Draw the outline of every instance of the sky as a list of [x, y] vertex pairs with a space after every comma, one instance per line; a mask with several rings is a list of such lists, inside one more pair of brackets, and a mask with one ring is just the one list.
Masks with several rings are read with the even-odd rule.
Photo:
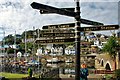
[[[5, 32], [5, 36], [9, 34], [21, 34], [23, 31], [28, 30], [33, 30], [33, 27], [35, 27], [35, 29], [42, 29], [42, 26], [47, 25], [56, 24], [71, 23], [72, 23], [76, 20], [72, 17], [64, 16], [65, 15], [53, 14], [40, 14], [38, 10], [33, 9], [30, 5], [32, 2], [36, 2], [51, 6], [59, 8], [75, 8], [75, 1], [73, 0], [0, 0], [0, 40], [2, 39], [4, 35], [3, 33]], [[108, 25], [117, 24], [119, 23], [118, 14], [118, 1], [120, 0], [80, 0], [80, 7], [81, 15], [80, 13], [81, 18], [88, 19], [86, 20], [91, 20], [104, 23], [104, 25]], [[110, 31], [100, 31], [96, 33], [99, 33], [109, 35], [111, 34], [111, 31]], [[81, 26], [83, 27], [87, 26], [91, 26], [89, 25], [82, 24]], [[114, 31], [114, 30], [112, 31], [113, 33]], [[118, 30], [115, 31], [118, 32]]]

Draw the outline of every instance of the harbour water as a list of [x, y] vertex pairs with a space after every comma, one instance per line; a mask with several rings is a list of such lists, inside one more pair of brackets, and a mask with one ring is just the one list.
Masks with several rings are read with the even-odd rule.
[[[28, 64], [28, 62], [25, 62], [25, 58], [22, 59], [21, 57], [21, 59], [17, 58], [18, 61], [16, 62], [14, 62], [14, 58], [13, 57], [11, 58], [1, 57], [0, 73], [1, 72], [3, 72], [12, 73], [10, 74], [15, 73], [24, 74], [28, 74], [28, 68], [30, 67], [33, 71], [33, 76], [44, 74], [47, 72], [51, 71], [51, 70], [55, 69], [59, 70], [59, 74], [66, 75], [70, 75], [75, 76], [75, 65], [74, 58], [75, 60], [74, 56], [66, 56], [56, 57], [61, 61], [55, 62], [47, 62], [47, 59], [51, 59], [50, 60], [53, 58], [57, 58], [53, 56], [41, 56], [39, 61], [40, 61], [40, 62], [39, 66], [38, 64]], [[28, 59], [29, 62], [32, 58], [32, 60], [36, 59], [34, 60], [38, 60], [38, 57], [34, 58], [34, 57], [31, 58], [30, 56]], [[23, 60], [23, 62], [19, 62], [19, 60]], [[91, 71], [93, 69], [89, 69], [91, 73]], [[50, 75], [52, 74], [47, 73]], [[73, 61], [68, 61], [71, 60]], [[2, 76], [1, 74], [0, 76]]]

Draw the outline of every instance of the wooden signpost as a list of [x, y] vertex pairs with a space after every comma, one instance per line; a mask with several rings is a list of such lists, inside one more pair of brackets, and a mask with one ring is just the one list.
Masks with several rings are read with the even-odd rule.
[[[55, 25], [43, 26], [43, 29], [48, 29], [46, 30], [41, 31], [41, 35], [39, 36], [44, 37], [48, 37], [50, 36], [54, 38], [52, 39], [48, 39], [50, 38], [46, 39], [46, 38], [44, 39], [36, 40], [36, 43], [47, 44], [51, 43], [58, 44], [62, 43], [63, 45], [66, 42], [75, 42], [76, 46], [76, 55], [75, 53], [76, 59], [75, 74], [75, 80], [80, 80], [80, 44], [81, 40], [80, 42], [81, 37], [80, 32], [85, 31], [93, 31], [108, 30], [112, 30], [117, 29], [120, 27], [117, 25], [104, 25], [103, 27], [103, 23], [101, 23], [97, 22], [84, 19], [82, 19], [80, 15], [80, 11], [79, 0], [75, 0], [76, 5], [75, 10], [76, 12], [73, 11], [73, 8], [69, 9], [65, 8], [58, 8], [42, 4], [34, 2], [31, 5], [33, 9], [37, 9], [41, 11], [40, 12], [41, 14], [56, 13], [58, 14], [67, 16], [75, 18], [75, 23], [63, 24]], [[75, 27], [75, 33], [62, 33], [62, 32], [58, 34], [57, 32], [55, 33], [54, 29], [57, 28], [72, 28], [70, 27]], [[89, 25], [95, 25], [91, 27], [81, 27], [81, 23]], [[69, 38], [57, 38], [60, 37], [66, 37], [67, 35], [72, 37]]]
[[[43, 26], [44, 31], [43, 29], [41, 32], [40, 37], [43, 38], [50, 38], [48, 40], [44, 39], [38, 40], [36, 40], [36, 43], [40, 42], [38, 43], [42, 44], [46, 44], [50, 43], [51, 45], [51, 43], [56, 44], [62, 44], [66, 42], [75, 42], [75, 32], [74, 31], [67, 33], [69, 32], [65, 32], [68, 30], [59, 30], [60, 27], [60, 29], [65, 28], [69, 28], [74, 27], [73, 24], [64, 24], [66, 25], [60, 24], [62, 25], [53, 25]], [[102, 26], [98, 26], [86, 27], [81, 27], [78, 29], [82, 32], [89, 31], [100, 31], [103, 30], [101, 31], [106, 30], [114, 30], [119, 29], [119, 25], [102, 25], [104, 26], [100, 25]], [[56, 40], [54, 39], [57, 38]], [[69, 40], [68, 38], [69, 36]], [[71, 38], [72, 36], [72, 40]]]

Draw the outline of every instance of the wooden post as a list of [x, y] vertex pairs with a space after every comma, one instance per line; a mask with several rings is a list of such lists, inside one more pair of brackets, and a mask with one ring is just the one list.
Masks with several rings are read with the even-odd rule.
[[79, 0], [75, 0], [76, 2], [75, 13], [76, 11], [75, 20], [75, 38], [76, 50], [75, 54], [76, 58], [76, 62], [75, 71], [75, 80], [80, 80], [80, 38], [81, 40], [80, 33], [80, 29], [79, 31], [80, 23], [81, 23], [80, 20], [80, 13]]

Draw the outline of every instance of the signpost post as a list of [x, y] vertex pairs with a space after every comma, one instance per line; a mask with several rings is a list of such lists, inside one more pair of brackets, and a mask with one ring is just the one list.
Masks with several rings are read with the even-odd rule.
[[76, 44], [75, 53], [76, 58], [75, 71], [75, 80], [80, 80], [80, 66], [81, 68], [80, 63], [80, 54], [81, 56], [80, 51], [80, 47], [81, 37], [79, 28], [81, 27], [81, 20], [80, 11], [79, 0], [74, 0], [76, 1], [76, 5], [75, 9], [76, 13], [75, 20], [76, 24], [75, 22], [75, 46]]

